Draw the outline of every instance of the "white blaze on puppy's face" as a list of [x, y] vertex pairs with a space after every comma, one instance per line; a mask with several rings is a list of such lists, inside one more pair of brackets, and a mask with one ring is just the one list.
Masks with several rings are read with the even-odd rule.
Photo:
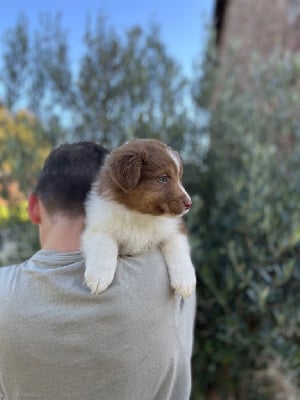
[[178, 172], [178, 175], [180, 175], [181, 163], [181, 161], [178, 154], [173, 151], [174, 150], [168, 149], [168, 153], [175, 164]]
[[[191, 199], [190, 197], [183, 186], [182, 181], [181, 183], [182, 171], [182, 163], [179, 154], [171, 149], [168, 149], [168, 152], [171, 158], [175, 164], [177, 169], [178, 175], [178, 185], [182, 192], [185, 197], [186, 195], [187, 200], [191, 201]], [[188, 211], [187, 209], [186, 213]]]

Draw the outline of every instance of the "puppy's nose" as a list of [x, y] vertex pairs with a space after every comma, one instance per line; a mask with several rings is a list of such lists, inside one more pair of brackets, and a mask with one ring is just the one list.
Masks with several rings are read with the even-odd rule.
[[192, 204], [192, 200], [190, 199], [185, 199], [184, 202], [185, 209], [188, 210], [191, 208]]

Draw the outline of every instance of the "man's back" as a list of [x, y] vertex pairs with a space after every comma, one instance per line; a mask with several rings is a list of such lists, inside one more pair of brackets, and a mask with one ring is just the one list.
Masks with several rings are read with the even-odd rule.
[[111, 287], [99, 296], [92, 295], [83, 283], [84, 265], [80, 252], [58, 253], [42, 250], [24, 264], [0, 269], [0, 399], [11, 400], [63, 400], [68, 399], [77, 400], [185, 400], [189, 398], [191, 380], [190, 373], [195, 297], [183, 301], [174, 295], [170, 288], [166, 267], [159, 252], [152, 252], [142, 257], [133, 258], [129, 257], [119, 260], [116, 276]]

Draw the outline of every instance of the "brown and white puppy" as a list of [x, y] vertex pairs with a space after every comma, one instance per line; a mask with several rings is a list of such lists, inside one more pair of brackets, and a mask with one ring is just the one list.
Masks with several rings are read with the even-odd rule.
[[182, 185], [181, 181], [183, 170], [182, 162], [179, 154], [170, 147], [160, 141], [149, 139], [137, 139], [128, 142], [112, 151], [107, 157], [103, 166], [86, 202], [86, 227], [82, 236], [82, 249], [86, 259], [85, 281], [92, 292], [97, 294], [105, 290], [113, 280], [117, 265], [117, 255], [137, 255], [156, 247], [160, 248], [165, 258], [169, 273], [171, 285], [176, 293], [184, 297], [188, 296], [194, 291], [196, 283], [195, 271], [191, 261], [189, 245], [181, 218], [191, 207], [191, 199]]

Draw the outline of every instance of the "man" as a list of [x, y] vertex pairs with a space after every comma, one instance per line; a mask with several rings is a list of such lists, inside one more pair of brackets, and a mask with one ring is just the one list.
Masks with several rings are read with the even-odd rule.
[[152, 251], [142, 256], [119, 259], [116, 277], [108, 290], [98, 296], [92, 295], [84, 283], [84, 261], [80, 252], [80, 237], [84, 224], [84, 200], [107, 152], [102, 146], [89, 142], [81, 142], [59, 147], [50, 154], [39, 177], [35, 192], [29, 196], [29, 215], [33, 223], [38, 225], [42, 249], [21, 265], [0, 268], [0, 400], [7, 400], [103, 400], [184, 400], [189, 398], [191, 382], [190, 369], [195, 297], [183, 301], [172, 293], [164, 261], [159, 251]]

